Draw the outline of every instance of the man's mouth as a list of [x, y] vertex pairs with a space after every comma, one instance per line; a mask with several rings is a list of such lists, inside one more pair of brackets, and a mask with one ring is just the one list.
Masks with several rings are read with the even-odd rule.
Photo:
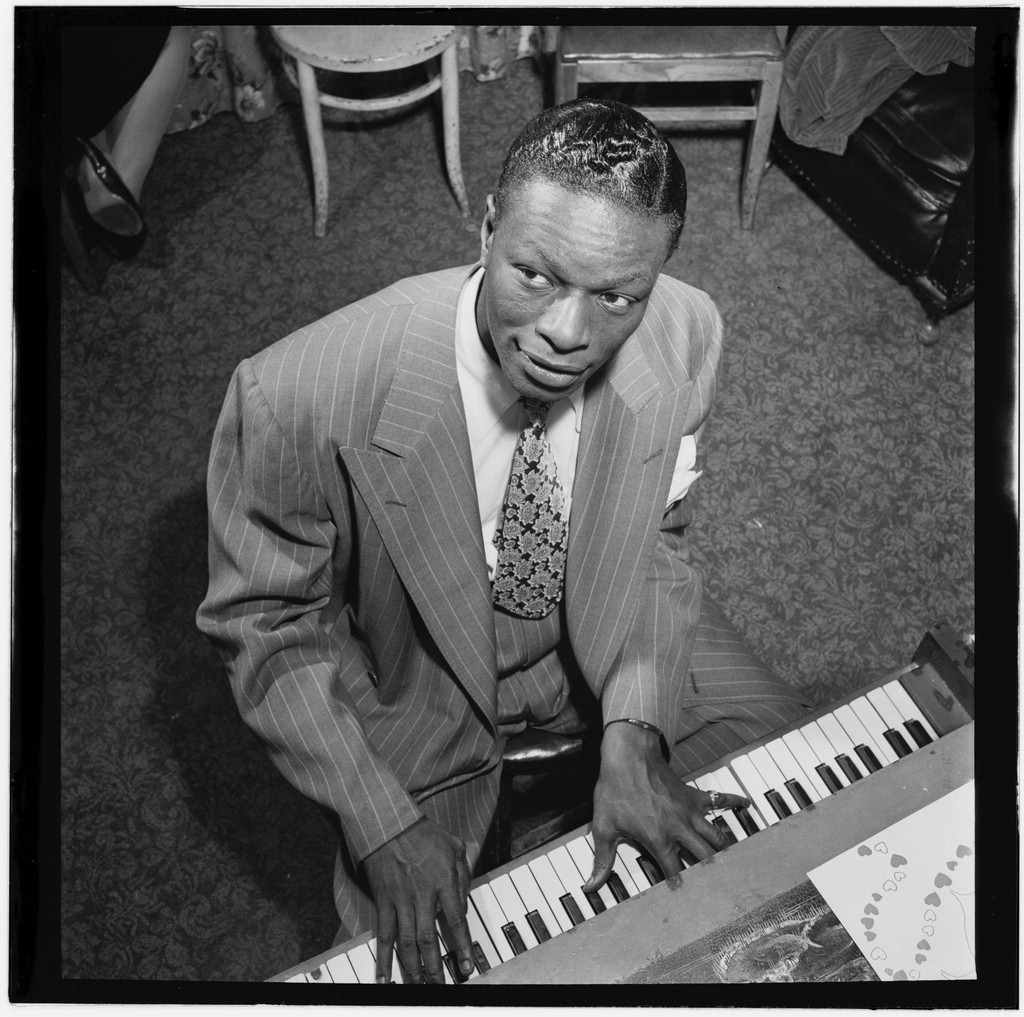
[[530, 365], [529, 372], [534, 379], [547, 386], [555, 388], [565, 388], [571, 385], [583, 372], [584, 368], [576, 367], [558, 363], [529, 353], [520, 347], [520, 350]]

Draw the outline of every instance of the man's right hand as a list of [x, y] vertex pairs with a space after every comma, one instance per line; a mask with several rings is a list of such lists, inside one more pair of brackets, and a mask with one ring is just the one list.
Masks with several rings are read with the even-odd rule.
[[439, 945], [436, 921], [440, 911], [451, 931], [454, 949], [464, 978], [474, 970], [470, 935], [466, 919], [470, 874], [463, 842], [424, 817], [366, 857], [364, 868], [377, 909], [377, 982], [390, 983], [393, 954], [396, 947], [408, 981], [416, 982], [443, 983], [443, 947]]

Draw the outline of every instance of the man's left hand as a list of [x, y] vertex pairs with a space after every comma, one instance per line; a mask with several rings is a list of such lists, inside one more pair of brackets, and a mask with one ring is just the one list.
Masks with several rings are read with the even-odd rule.
[[[684, 848], [699, 859], [706, 858], [727, 845], [728, 839], [705, 817], [710, 808], [710, 795], [684, 783], [662, 758], [658, 733], [626, 722], [615, 722], [606, 727], [602, 743], [600, 775], [595, 789], [592, 828], [595, 852], [595, 863], [591, 876], [583, 888], [588, 893], [602, 886], [612, 872], [617, 844], [625, 840], [648, 853], [668, 880], [683, 869], [677, 850]], [[749, 806], [748, 799], [732, 794], [720, 794], [715, 802], [718, 809]]]

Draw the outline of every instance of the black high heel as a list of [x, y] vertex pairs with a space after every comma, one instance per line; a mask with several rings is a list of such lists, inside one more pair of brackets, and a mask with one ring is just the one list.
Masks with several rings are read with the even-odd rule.
[[96, 214], [86, 212], [96, 229], [96, 238], [116, 257], [129, 257], [140, 249], [145, 240], [147, 229], [142, 209], [119, 175], [95, 144], [88, 140], [79, 138], [79, 143], [82, 147], [96, 176], [104, 188], [121, 202], [101, 210]]

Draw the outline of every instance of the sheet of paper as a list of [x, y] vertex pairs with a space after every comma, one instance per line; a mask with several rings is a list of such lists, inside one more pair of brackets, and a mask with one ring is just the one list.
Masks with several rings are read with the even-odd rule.
[[975, 979], [975, 814], [973, 780], [808, 873], [809, 877], [882, 980]]

